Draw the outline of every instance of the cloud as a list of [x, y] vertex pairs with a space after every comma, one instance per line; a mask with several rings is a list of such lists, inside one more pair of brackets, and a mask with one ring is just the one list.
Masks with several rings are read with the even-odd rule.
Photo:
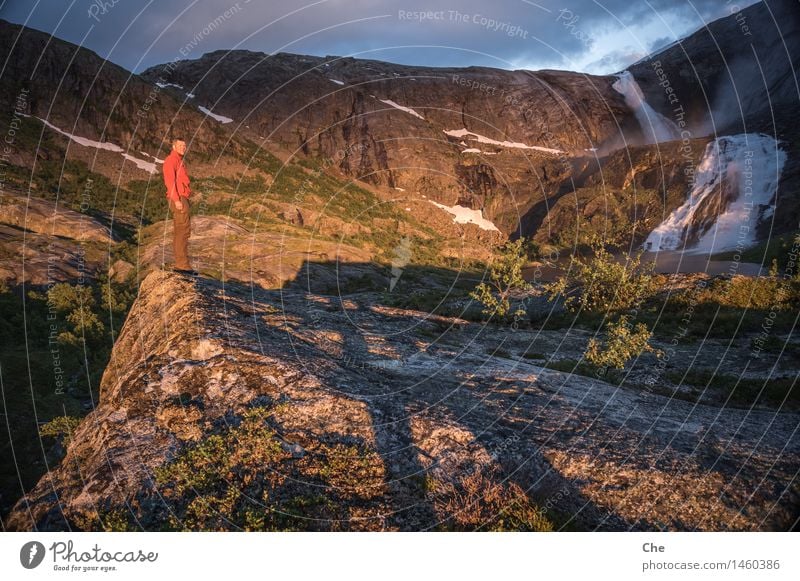
[[[67, 14], [60, 0], [42, 0], [34, 6], [26, 2], [5, 2], [0, 10], [0, 17], [37, 28], [76, 43], [85, 38], [85, 45], [110, 60], [135, 71], [176, 58], [196, 58], [212, 50], [242, 48], [269, 53], [279, 51], [321, 55], [352, 55], [401, 63], [440, 66], [490, 66], [502, 68], [561, 68], [586, 71], [611, 72], [625, 67], [625, 60], [647, 52], [660, 40], [684, 36], [714, 19], [731, 13], [726, 4], [717, 0], [652, 0], [648, 2], [576, 0], [567, 7], [552, 0], [502, 0], [488, 4], [483, 0], [463, 0], [457, 3], [441, 0], [304, 0], [300, 4], [295, 0], [221, 0], [217, 1], [167, 0], [145, 3], [93, 0], [74, 3]], [[187, 55], [180, 50], [193, 43]]]
[[636, 62], [646, 56], [648, 53], [637, 51], [630, 47], [625, 47], [625, 49], [614, 51], [605, 55], [601, 58], [586, 65], [583, 68], [585, 72], [593, 74], [607, 74], [612, 71], [619, 71], [623, 70], [629, 65]]
[[657, 38], [649, 44], [649, 52], [654, 52], [659, 50], [675, 41], [674, 37], [668, 36]]

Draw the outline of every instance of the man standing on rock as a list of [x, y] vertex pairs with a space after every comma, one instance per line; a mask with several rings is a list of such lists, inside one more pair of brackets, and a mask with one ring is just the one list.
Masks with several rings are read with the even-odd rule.
[[187, 147], [185, 141], [181, 139], [174, 139], [172, 143], [172, 150], [163, 162], [163, 175], [166, 188], [166, 194], [173, 217], [173, 227], [174, 271], [197, 276], [198, 272], [191, 269], [188, 256], [188, 242], [190, 234], [190, 209], [188, 199], [190, 194], [189, 179], [183, 160]]

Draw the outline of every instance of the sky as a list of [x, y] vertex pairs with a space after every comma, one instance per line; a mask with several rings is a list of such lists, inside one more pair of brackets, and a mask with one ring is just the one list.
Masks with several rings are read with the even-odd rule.
[[754, 0], [531, 0], [141, 0], [0, 0], [0, 18], [41, 30], [94, 51], [101, 56], [134, 72], [175, 59], [195, 59], [207, 52], [223, 49], [244, 49], [268, 53], [285, 52], [323, 56], [332, 55], [381, 60], [402, 64], [436, 66], [487, 66], [508, 69], [557, 69], [599, 74], [617, 72], [660, 47], [689, 34], [718, 18], [735, 14]]

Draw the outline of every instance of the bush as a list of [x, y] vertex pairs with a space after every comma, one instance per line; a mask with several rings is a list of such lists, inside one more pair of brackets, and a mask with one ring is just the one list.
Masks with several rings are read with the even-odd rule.
[[717, 281], [707, 293], [706, 298], [710, 300], [716, 299], [719, 304], [725, 306], [747, 309], [768, 310], [772, 309], [781, 310], [791, 309], [793, 305], [797, 303], [797, 282], [792, 280], [783, 280], [774, 275], [767, 277], [752, 277], [737, 275], [727, 281]]
[[242, 414], [241, 421], [216, 428], [218, 432], [207, 435], [197, 443], [186, 447], [172, 460], [154, 471], [161, 496], [173, 502], [167, 528], [182, 530], [329, 530], [356, 529], [369, 524], [350, 517], [356, 507], [364, 517], [375, 517], [384, 508], [385, 478], [382, 460], [376, 451], [357, 444], [307, 442], [310, 451], [294, 455], [273, 426], [281, 407], [252, 407]]
[[[526, 264], [531, 246], [522, 237], [513, 242], [507, 242], [501, 247], [499, 256], [490, 267], [489, 284], [482, 282], [470, 293], [470, 297], [485, 305], [482, 314], [489, 316], [495, 315], [501, 318], [507, 318], [511, 307], [508, 295], [514, 290], [528, 290], [532, 286], [522, 277], [522, 269]], [[527, 314], [522, 307], [518, 307], [513, 314], [514, 317], [523, 317]]]
[[65, 318], [70, 325], [70, 329], [62, 332], [58, 336], [59, 341], [64, 344], [76, 346], [86, 339], [101, 339], [106, 328], [103, 323], [92, 309], [96, 304], [92, 288], [84, 285], [71, 285], [67, 283], [58, 283], [49, 289], [47, 293], [48, 304], [58, 312], [67, 314]]
[[597, 313], [630, 309], [636, 306], [653, 294], [656, 289], [653, 273], [653, 265], [642, 266], [641, 261], [642, 251], [629, 256], [625, 262], [619, 262], [596, 240], [591, 246], [592, 258], [575, 257], [567, 275], [546, 287], [551, 301], [561, 296], [565, 296], [565, 305], [573, 311], [576, 306], [581, 310]]
[[718, 278], [703, 288], [692, 293], [688, 292], [681, 292], [673, 295], [672, 300], [677, 304], [683, 306], [696, 303], [704, 304], [733, 309], [759, 310], [764, 311], [773, 310], [777, 311], [796, 310], [800, 301], [800, 279], [775, 277], [773, 269], [773, 276], [753, 276], [735, 275], [730, 278]]
[[51, 306], [61, 313], [67, 313], [73, 310], [74, 308], [83, 306], [90, 307], [94, 306], [95, 300], [90, 287], [82, 285], [71, 285], [67, 283], [59, 283], [52, 286], [47, 293], [47, 299]]
[[39, 431], [40, 437], [49, 436], [59, 438], [63, 438], [62, 443], [65, 448], [69, 443], [73, 433], [82, 419], [70, 416], [57, 416], [50, 421], [40, 426]]
[[653, 335], [643, 323], [638, 323], [634, 329], [626, 315], [622, 315], [616, 322], [609, 322], [606, 326], [606, 340], [602, 343], [594, 338], [590, 339], [583, 358], [598, 367], [623, 369], [629, 360], [640, 355], [645, 351], [655, 353], [658, 357], [662, 354], [648, 343]]

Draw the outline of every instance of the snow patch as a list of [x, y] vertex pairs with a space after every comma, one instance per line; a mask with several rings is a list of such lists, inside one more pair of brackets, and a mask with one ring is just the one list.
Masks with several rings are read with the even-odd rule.
[[485, 230], [496, 231], [500, 230], [491, 222], [483, 217], [481, 210], [476, 210], [458, 205], [452, 206], [447, 206], [436, 202], [432, 200], [428, 200], [429, 202], [453, 215], [453, 222], [463, 224], [472, 223]]
[[139, 153], [154, 160], [156, 164], [157, 163], [163, 163], [164, 161], [165, 160], [156, 157], [146, 152], [140, 150]]
[[407, 107], [402, 106], [393, 101], [389, 99], [379, 99], [380, 101], [393, 107], [400, 110], [410, 114], [420, 119], [425, 119], [422, 116], [412, 109]]
[[119, 153], [124, 152], [123, 148], [115, 144], [108, 142], [100, 142], [71, 134], [57, 127], [46, 120], [36, 117], [47, 126], [57, 132], [68, 137], [71, 140], [83, 146], [96, 148]]
[[484, 143], [509, 148], [528, 149], [540, 151], [548, 153], [559, 154], [564, 153], [562, 150], [528, 145], [524, 143], [507, 141], [499, 141], [491, 139], [463, 128], [458, 130], [443, 130], [444, 133], [452, 137], [461, 138], [466, 138], [474, 140], [480, 143]]
[[346, 84], [342, 81], [334, 79], [328, 79], [332, 82], [338, 85], [343, 86]]
[[[780, 149], [775, 139], [765, 134], [741, 134], [717, 138], [706, 146], [703, 158], [697, 170], [694, 185], [686, 201], [649, 234], [643, 248], [650, 250], [684, 250], [690, 253], [717, 253], [721, 251], [743, 249], [754, 245], [756, 230], [759, 220], [769, 217], [774, 211], [774, 199], [781, 173], [787, 158], [786, 152]], [[716, 216], [708, 216], [708, 210], [716, 207], [723, 208]]]
[[234, 119], [219, 115], [214, 113], [205, 107], [199, 106], [198, 109], [205, 114], [210, 117], [218, 121], [223, 124], [232, 122]]
[[155, 162], [149, 162], [135, 157], [126, 153], [123, 153], [122, 156], [127, 160], [132, 162], [139, 168], [152, 174], [156, 174], [156, 169]]
[[[100, 142], [69, 133], [59, 128], [46, 120], [36, 117], [38, 119], [48, 127], [57, 132], [67, 137], [72, 141], [82, 146], [95, 148], [122, 154], [125, 159], [131, 161], [138, 167], [152, 174], [156, 173], [155, 163], [146, 161], [135, 157], [125, 152], [123, 148], [111, 142]], [[155, 158], [157, 162], [163, 162], [163, 160], [158, 160]]]
[[174, 87], [179, 89], [183, 89], [184, 87], [178, 84], [170, 83], [164, 83], [156, 82], [155, 84], [160, 88]]
[[191, 99], [195, 98], [196, 95], [190, 92], [185, 93], [185, 94], [187, 98]]

